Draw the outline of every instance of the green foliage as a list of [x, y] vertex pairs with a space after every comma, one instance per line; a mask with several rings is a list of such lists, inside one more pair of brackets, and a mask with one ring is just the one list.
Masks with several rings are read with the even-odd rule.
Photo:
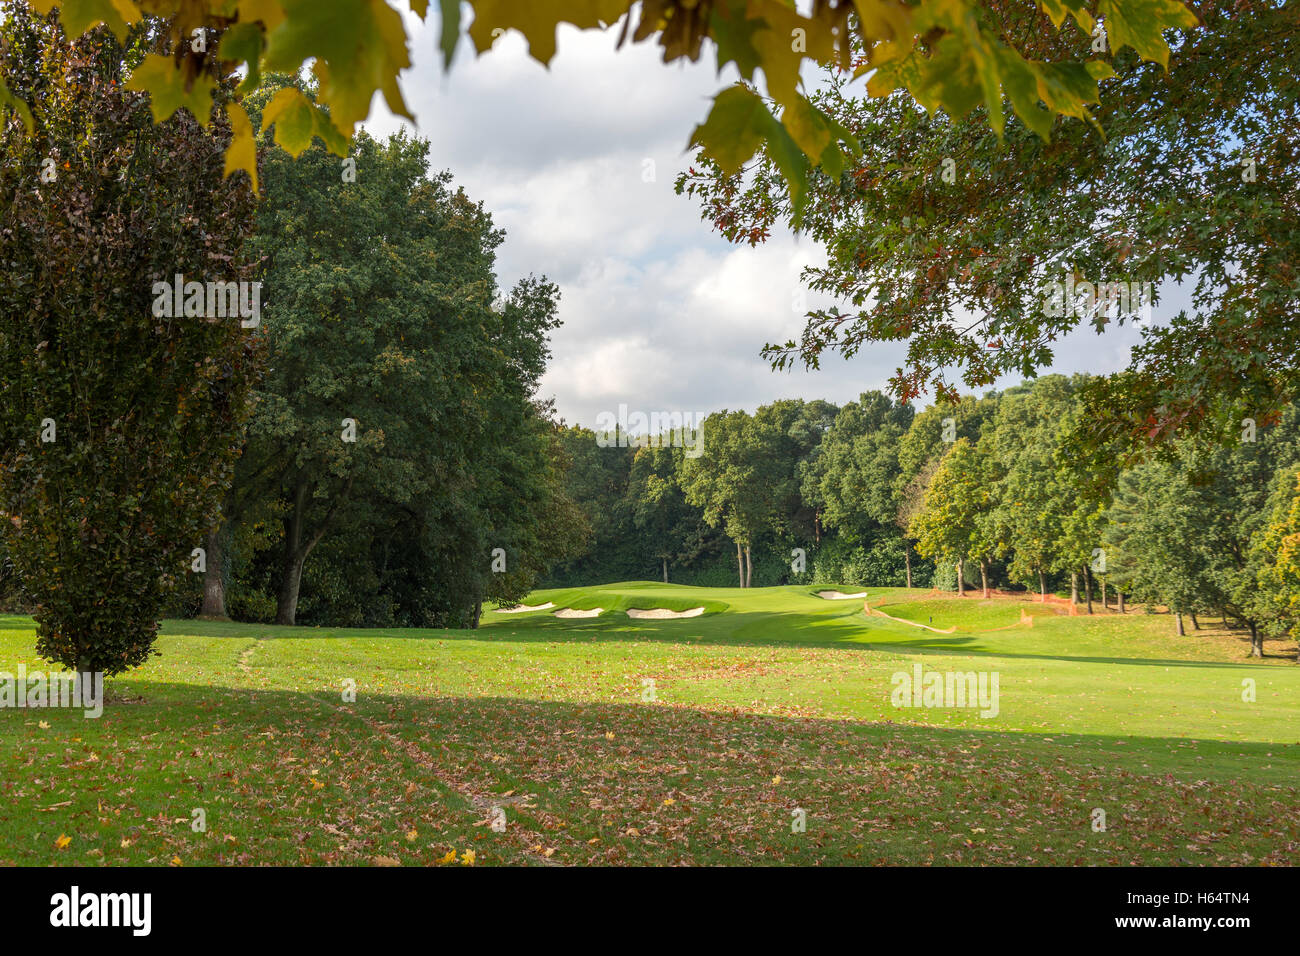
[[1271, 633], [1300, 639], [1300, 474], [1294, 466], [1284, 466], [1279, 470], [1269, 504], [1267, 522], [1253, 540], [1250, 557], [1259, 590], [1255, 601], [1265, 620], [1265, 627]]
[[[838, 179], [847, 155], [859, 151], [853, 133], [801, 89], [804, 63], [873, 76], [867, 90], [877, 96], [905, 87], [925, 108], [962, 116], [981, 105], [998, 135], [1003, 131], [1003, 101], [1046, 140], [1056, 115], [1088, 117], [1088, 105], [1098, 101], [1097, 81], [1111, 74], [1105, 61], [1086, 56], [1072, 27], [1061, 30], [1068, 16], [1086, 32], [1094, 21], [1085, 5], [1056, 0], [1005, 4], [970, 0], [825, 0], [805, 13], [791, 0], [583, 0], [473, 0], [468, 35], [480, 55], [511, 28], [524, 34], [532, 56], [545, 65], [555, 56], [558, 25], [605, 29], [622, 19], [620, 42], [656, 39], [666, 62], [699, 58], [706, 40], [713, 46], [718, 70], [733, 64], [747, 84], [756, 84], [759, 70], [773, 109], [756, 93], [736, 88], [720, 93], [709, 116], [691, 138], [728, 173], [735, 173], [763, 143], [778, 162], [797, 210], [814, 169]], [[311, 128], [322, 134], [327, 122], [336, 132], [326, 137], [340, 154], [378, 92], [396, 115], [409, 116], [397, 78], [410, 64], [408, 38], [401, 14], [384, 0], [43, 0], [29, 0], [42, 15], [57, 8], [71, 36], [103, 23], [121, 39], [130, 24], [147, 18], [166, 26], [156, 52], [131, 81], [154, 95], [161, 116], [182, 105], [205, 123], [211, 103], [210, 81], [244, 70], [244, 91], [255, 89], [265, 72], [300, 73], [308, 64], [320, 87], [320, 105], [295, 99], [292, 122], [281, 124], [276, 142], [295, 154]], [[1163, 30], [1196, 25], [1196, 18], [1177, 0], [1097, 0], [1096, 12], [1112, 25], [1111, 49], [1131, 47], [1141, 58], [1165, 64], [1169, 53]], [[229, 167], [257, 175], [252, 143], [256, 130], [237, 103], [228, 108], [236, 134]], [[459, 2], [442, 0], [441, 49], [449, 67], [462, 29]], [[1008, 43], [1007, 15], [1031, 21], [1030, 40]], [[1050, 58], [1035, 58], [1034, 33], [1061, 39]], [[424, 21], [429, 0], [409, 0], [409, 10]], [[0, 106], [25, 109], [0, 87]], [[194, 31], [207, 29], [214, 34], [199, 50]], [[171, 57], [185, 46], [189, 55]]]
[[[813, 100], [863, 146], [841, 176], [815, 175], [808, 182], [806, 208], [799, 209], [784, 195], [783, 154], [768, 147], [740, 173], [703, 155], [679, 181], [679, 189], [699, 199], [702, 215], [733, 242], [761, 243], [782, 225], [795, 226], [828, 249], [827, 265], [806, 270], [806, 285], [848, 304], [808, 313], [803, 333], [764, 352], [778, 368], [800, 362], [816, 368], [824, 354], [852, 355], [876, 342], [906, 341], [908, 358], [889, 386], [902, 401], [927, 393], [955, 399], [954, 369], [967, 388], [982, 389], [1009, 375], [1026, 377], [1053, 362], [1055, 341], [1076, 328], [1104, 329], [1143, 320], [1143, 283], [1155, 295], [1181, 282], [1194, 307], [1142, 327], [1143, 341], [1131, 352], [1129, 373], [1092, 384], [1085, 437], [1134, 445], [1172, 436], [1192, 425], [1226, 435], [1246, 416], [1265, 424], [1297, 392], [1300, 349], [1291, 303], [1300, 289], [1294, 264], [1300, 257], [1300, 143], [1300, 87], [1293, 81], [1300, 25], [1296, 5], [1268, 0], [1216, 2], [1197, 4], [1204, 26], [1179, 32], [1167, 73], [1121, 47], [1126, 41], [1155, 56], [1130, 30], [1133, 12], [1111, 4], [1043, 3], [1061, 30], [1043, 29], [1032, 5], [1002, 4], [1003, 36], [1025, 37], [1022, 47], [1037, 61], [1056, 65], [1089, 44], [1093, 13], [1102, 15], [1109, 37], [1106, 59], [1116, 74], [1104, 82], [1093, 116], [1103, 135], [1085, 123], [1056, 122], [1050, 144], [1040, 137], [1034, 110], [1020, 110], [997, 137], [997, 102], [973, 89], [981, 55], [998, 70], [993, 44], [980, 51], [950, 32], [938, 40], [928, 64], [938, 94], [982, 101], [970, 115], [922, 113], [908, 97], [863, 98], [840, 72], [828, 69]], [[1080, 295], [1077, 310], [1053, 306], [1051, 284], [1084, 283], [1109, 287], [1096, 300]], [[1134, 8], [1145, 18], [1173, 6], [1144, 0]]]
[[247, 388], [254, 369], [254, 339], [237, 318], [154, 317], [154, 284], [175, 279], [233, 281], [252, 278], [240, 251], [253, 203], [247, 187], [223, 181], [224, 122], [206, 131], [185, 114], [156, 125], [145, 98], [124, 88], [126, 52], [104, 32], [69, 45], [59, 30], [18, 8], [4, 20], [0, 59], [12, 91], [34, 105], [31, 136], [13, 122], [0, 126], [0, 300], [0, 351], [6, 362], [0, 381], [0, 533], [35, 610], [38, 650], [46, 659], [81, 670], [116, 674], [143, 663], [150, 654], [168, 591], [190, 570], [191, 550], [201, 545], [217, 503], [228, 488], [247, 408]]
[[[398, 134], [381, 143], [362, 133], [353, 144], [354, 178], [316, 141], [295, 158], [269, 145], [264, 165], [265, 201], [260, 203], [254, 249], [265, 264], [266, 287], [275, 291], [264, 322], [271, 370], [256, 390], [257, 404], [227, 518], [241, 522], [250, 508], [280, 501], [279, 563], [270, 574], [281, 624], [296, 621], [302, 581], [306, 581], [305, 619], [330, 623], [474, 624], [483, 600], [513, 600], [533, 587], [552, 562], [580, 545], [583, 523], [559, 486], [563, 461], [547, 409], [531, 401], [549, 356], [546, 339], [557, 323], [558, 289], [544, 279], [529, 277], [502, 296], [493, 273], [496, 248], [504, 237], [482, 207], [451, 186], [450, 174], [429, 175], [428, 143]], [[313, 94], [272, 78], [248, 100], [251, 111], [270, 115], [287, 91], [306, 100]], [[318, 546], [334, 534], [342, 535], [304, 580], [304, 571]], [[505, 572], [493, 573], [493, 549], [505, 551]]]

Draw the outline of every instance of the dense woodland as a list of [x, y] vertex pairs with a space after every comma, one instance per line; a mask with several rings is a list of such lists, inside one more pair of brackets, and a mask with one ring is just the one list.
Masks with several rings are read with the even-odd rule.
[[703, 453], [694, 458], [656, 438], [629, 448], [600, 447], [592, 431], [565, 428], [568, 494], [585, 511], [592, 530], [584, 553], [557, 566], [547, 580], [559, 586], [648, 577], [689, 584], [748, 586], [801, 583], [1019, 590], [1070, 594], [1084, 610], [1169, 609], [1180, 632], [1201, 613], [1250, 630], [1256, 654], [1265, 635], [1296, 635], [1300, 596], [1298, 556], [1300, 453], [1294, 406], [1270, 427], [1245, 419], [1236, 441], [1189, 437], [1145, 456], [1126, 456], [1093, 440], [1084, 408], [1090, 378], [1050, 375], [1007, 390], [919, 411], [873, 391], [840, 408], [823, 401], [782, 400], [748, 413], [724, 411], [710, 415], [703, 424]]

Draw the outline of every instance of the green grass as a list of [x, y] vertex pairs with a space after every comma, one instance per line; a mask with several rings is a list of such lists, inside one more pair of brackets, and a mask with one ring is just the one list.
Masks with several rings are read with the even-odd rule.
[[[895, 617], [956, 631], [944, 635], [864, 613], [861, 600], [825, 601], [812, 588], [710, 589], [628, 582], [596, 588], [534, 593], [526, 603], [607, 610], [596, 619], [559, 620], [551, 611], [486, 615], [479, 631], [282, 628], [189, 621], [166, 623], [151, 663], [109, 683], [111, 698], [102, 719], [59, 710], [0, 710], [0, 863], [211, 864], [431, 864], [473, 850], [475, 863], [1288, 864], [1300, 856], [1300, 672], [1292, 645], [1270, 644], [1268, 660], [1249, 662], [1241, 635], [1206, 631], [1175, 638], [1167, 615], [1064, 616], [1036, 602], [945, 598], [918, 591], [870, 589], [868, 600]], [[893, 707], [891, 677], [919, 662], [929, 670], [997, 672], [1001, 712]], [[0, 616], [0, 670], [39, 669], [30, 619]], [[682, 620], [633, 620], [628, 608], [698, 608], [706, 614]], [[500, 834], [487, 825], [494, 806], [503, 807], [509, 824]], [[1093, 808], [1107, 811], [1106, 832], [1090, 828]], [[207, 832], [190, 828], [195, 808], [206, 810]], [[806, 812], [807, 832], [790, 832], [796, 809]], [[1255, 681], [1255, 702], [1241, 700], [1246, 679]], [[341, 699], [348, 681], [356, 682], [356, 702]]]

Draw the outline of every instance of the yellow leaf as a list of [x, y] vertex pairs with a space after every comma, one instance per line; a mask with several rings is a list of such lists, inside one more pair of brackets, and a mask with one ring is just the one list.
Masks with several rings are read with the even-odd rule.
[[521, 3], [516, 0], [475, 0], [473, 21], [469, 33], [479, 54], [488, 50], [499, 36], [498, 30], [516, 29], [525, 35], [531, 57], [547, 65], [556, 53], [556, 36], [559, 23], [568, 22], [582, 29], [595, 28], [615, 22], [629, 7], [627, 0], [566, 0], [548, 3], [537, 0]]
[[39, 721], [38, 724], [39, 729], [46, 730], [50, 729], [50, 724], [45, 721]]
[[150, 54], [135, 70], [126, 84], [127, 89], [150, 93], [151, 110], [156, 122], [161, 123], [167, 120], [180, 108], [186, 108], [201, 125], [207, 126], [210, 121], [213, 81], [204, 75], [194, 78], [187, 91], [183, 75], [172, 58], [158, 54]]
[[417, 830], [413, 828], [405, 834], [407, 841], [413, 841], [417, 839], [418, 835]]
[[171, 866], [178, 867], [183, 866], [183, 862], [178, 855], [174, 855], [169, 862]]
[[56, 848], [61, 850], [66, 848], [72, 842], [72, 838], [62, 834], [56, 839], [55, 844]]
[[779, 785], [783, 778], [779, 775], [773, 777], [771, 781], [773, 785]]
[[278, 0], [239, 0], [238, 6], [239, 22], [244, 23], [254, 21], [261, 21], [269, 31], [279, 25], [285, 18], [284, 10]]
[[449, 851], [437, 861], [439, 864], [444, 865], [452, 863], [455, 861], [457, 855], [455, 849]]
[[248, 175], [255, 193], [258, 188], [256, 144], [250, 119], [241, 105], [231, 102], [227, 108], [227, 115], [232, 131], [232, 139], [226, 150], [224, 176], [228, 177], [237, 170], [244, 170]]
[[473, 866], [476, 859], [476, 855], [474, 850], [470, 849], [463, 852], [460, 859], [462, 865]]
[[672, 806], [675, 802], [675, 798], [666, 798], [663, 802], [663, 806]]
[[138, 22], [142, 17], [139, 7], [130, 0], [32, 0], [32, 7], [43, 16], [56, 6], [60, 7], [59, 20], [69, 38], [77, 38], [100, 22], [106, 24], [120, 42], [125, 39], [129, 25]]

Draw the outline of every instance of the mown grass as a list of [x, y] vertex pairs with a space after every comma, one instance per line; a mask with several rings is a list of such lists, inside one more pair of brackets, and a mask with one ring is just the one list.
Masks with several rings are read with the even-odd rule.
[[[518, 863], [1172, 863], [1294, 863], [1300, 850], [1300, 669], [1280, 656], [1252, 663], [1235, 637], [1172, 637], [1167, 616], [1065, 617], [1032, 603], [1033, 627], [1018, 626], [1021, 602], [942, 599], [925, 593], [872, 589], [868, 599], [893, 615], [957, 631], [943, 635], [863, 613], [861, 601], [824, 601], [807, 588], [699, 589], [630, 582], [590, 590], [534, 593], [527, 602], [609, 609], [597, 619], [557, 620], [550, 611], [494, 616], [477, 632], [336, 630], [168, 621], [150, 664], [109, 684], [113, 697], [100, 720], [58, 710], [0, 710], [0, 862], [140, 864], [467, 864]], [[891, 705], [892, 675], [919, 662], [928, 670], [997, 672], [1001, 689], [999, 714], [986, 720], [972, 710], [900, 709]], [[0, 617], [0, 670], [38, 669], [30, 620]], [[630, 620], [627, 607], [701, 607], [704, 617], [662, 621]], [[494, 806], [506, 814], [504, 833], [491, 829]], [[193, 830], [194, 809], [205, 810], [207, 831]], [[1106, 811], [1106, 831], [1091, 828], [1095, 809]], [[1242, 700], [1244, 680], [1255, 681], [1255, 702]], [[806, 831], [792, 832], [795, 811], [804, 811]]]

